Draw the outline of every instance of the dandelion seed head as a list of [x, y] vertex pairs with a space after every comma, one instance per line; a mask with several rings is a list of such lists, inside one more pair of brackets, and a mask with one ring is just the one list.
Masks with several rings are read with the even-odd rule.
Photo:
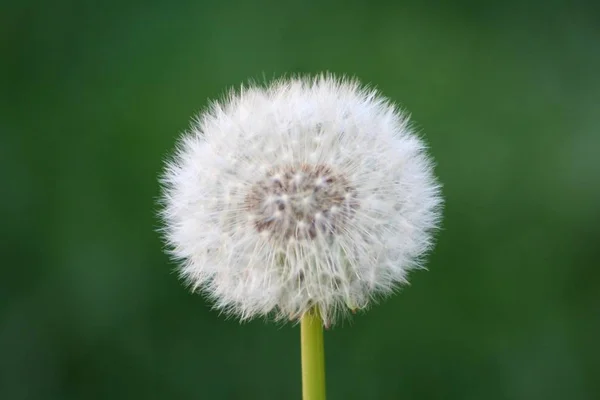
[[272, 316], [280, 320], [297, 319], [312, 307], [318, 307], [325, 324], [330, 325], [343, 315], [369, 305], [376, 299], [388, 295], [407, 281], [407, 272], [422, 265], [424, 256], [432, 245], [433, 234], [439, 223], [442, 200], [423, 141], [410, 129], [407, 117], [376, 91], [364, 88], [356, 81], [320, 76], [280, 80], [269, 85], [243, 88], [199, 115], [192, 127], [180, 140], [175, 156], [168, 162], [162, 179], [164, 207], [161, 214], [165, 224], [165, 237], [171, 252], [179, 262], [179, 272], [194, 290], [202, 291], [213, 301], [216, 308], [245, 320], [259, 316]]

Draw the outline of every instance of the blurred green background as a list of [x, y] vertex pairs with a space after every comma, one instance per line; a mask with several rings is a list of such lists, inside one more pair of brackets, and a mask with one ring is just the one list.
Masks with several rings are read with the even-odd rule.
[[299, 327], [257, 321], [243, 325], [219, 316], [202, 297], [189, 294], [177, 279], [156, 230], [157, 177], [180, 132], [187, 128], [192, 116], [228, 88], [251, 79], [263, 80], [291, 73], [335, 72], [356, 75], [408, 109], [431, 147], [446, 200], [444, 225], [426, 271], [413, 273], [409, 289], [325, 334], [329, 399], [600, 399], [600, 7], [598, 2], [514, 1], [403, 2], [351, 1], [69, 1], [13, 0], [0, 6], [0, 234], [0, 399], [300, 399]]

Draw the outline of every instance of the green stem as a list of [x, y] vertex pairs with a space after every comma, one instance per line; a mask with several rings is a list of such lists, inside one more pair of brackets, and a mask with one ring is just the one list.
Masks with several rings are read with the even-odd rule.
[[311, 311], [305, 313], [301, 320], [301, 347], [302, 369], [302, 382], [303, 400], [325, 400], [325, 378], [324, 349], [323, 330], [321, 318], [317, 309], [313, 308]]

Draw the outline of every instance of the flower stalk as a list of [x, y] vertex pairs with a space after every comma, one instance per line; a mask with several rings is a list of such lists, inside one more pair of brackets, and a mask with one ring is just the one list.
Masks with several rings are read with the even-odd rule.
[[326, 396], [325, 381], [325, 368], [324, 345], [322, 321], [317, 308], [313, 308], [305, 313], [301, 319], [301, 348], [302, 370], [302, 384], [303, 400], [325, 400]]

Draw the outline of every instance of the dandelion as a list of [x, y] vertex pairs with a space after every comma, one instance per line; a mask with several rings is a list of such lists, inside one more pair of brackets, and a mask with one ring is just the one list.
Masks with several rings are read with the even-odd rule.
[[172, 253], [180, 262], [179, 272], [193, 290], [205, 293], [219, 310], [243, 320], [265, 315], [280, 320], [310, 318], [328, 327], [350, 312], [365, 308], [377, 299], [387, 296], [407, 281], [407, 272], [422, 266], [423, 258], [432, 245], [432, 236], [440, 219], [441, 200], [440, 193], [424, 143], [411, 129], [407, 116], [375, 90], [363, 87], [356, 81], [323, 75], [315, 78], [280, 79], [267, 87], [250, 86], [228, 96], [224, 101], [215, 103], [197, 118], [190, 131], [183, 136], [163, 176], [165, 234]]

